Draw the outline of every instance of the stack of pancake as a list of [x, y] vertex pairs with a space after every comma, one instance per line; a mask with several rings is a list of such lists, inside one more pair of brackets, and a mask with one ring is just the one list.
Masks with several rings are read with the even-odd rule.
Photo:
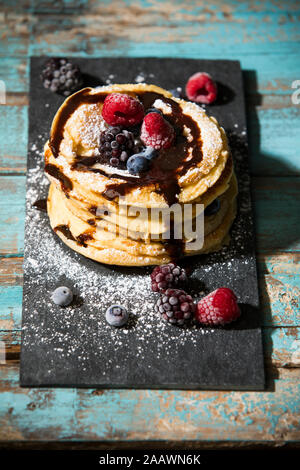
[[[131, 266], [159, 265], [186, 256], [216, 251], [229, 241], [228, 233], [236, 213], [237, 184], [225, 133], [214, 118], [208, 117], [198, 105], [173, 97], [171, 93], [154, 85], [140, 84], [123, 84], [84, 89], [67, 98], [56, 114], [52, 124], [50, 138], [45, 147], [45, 171], [51, 182], [47, 205], [51, 227], [69, 247], [91, 259], [107, 264]], [[100, 135], [109, 127], [100, 115], [105, 97], [111, 93], [125, 93], [141, 101], [146, 111], [154, 107], [160, 109], [166, 119], [175, 128], [176, 138], [171, 148], [160, 150], [149, 171], [141, 175], [130, 175], [127, 170], [112, 167], [99, 161]], [[190, 208], [189, 216], [194, 234], [186, 236], [183, 221], [178, 215], [178, 209], [184, 210], [188, 204]], [[218, 211], [210, 211], [209, 207], [218, 197], [219, 203]], [[204, 215], [204, 237], [203, 241], [200, 219]]]

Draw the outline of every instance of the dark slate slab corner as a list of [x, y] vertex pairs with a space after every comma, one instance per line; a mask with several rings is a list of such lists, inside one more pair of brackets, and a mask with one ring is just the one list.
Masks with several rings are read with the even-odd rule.
[[[230, 327], [213, 329], [198, 328], [184, 330], [161, 324], [152, 312], [156, 296], [149, 291], [149, 269], [114, 268], [95, 263], [71, 251], [51, 232], [46, 214], [35, 209], [32, 203], [47, 196], [48, 185], [43, 176], [42, 147], [48, 135], [52, 119], [63, 98], [42, 88], [39, 76], [45, 58], [31, 58], [26, 230], [25, 241], [22, 337], [20, 382], [22, 386], [62, 386], [116, 388], [144, 388], [264, 390], [264, 370], [254, 243], [254, 234], [250, 194], [250, 181], [247, 159], [247, 136], [242, 78], [239, 61], [182, 60], [149, 58], [131, 59], [75, 59], [85, 74], [85, 84], [92, 86], [110, 81], [116, 83], [133, 83], [142, 79], [169, 89], [184, 86], [189, 76], [199, 70], [207, 71], [218, 81], [219, 97], [216, 103], [207, 108], [208, 113], [215, 116], [227, 131], [232, 149], [239, 186], [239, 213], [232, 230], [232, 241], [230, 247], [221, 253], [191, 258], [184, 262], [193, 268], [189, 290], [197, 297], [203, 290], [208, 292], [222, 286], [230, 287], [237, 293], [243, 316]], [[122, 303], [131, 311], [131, 321], [126, 329], [115, 330], [106, 325], [103, 313], [112, 300]], [[54, 306], [49, 297], [55, 287], [65, 284], [72, 288], [75, 294], [74, 304], [65, 309]]]

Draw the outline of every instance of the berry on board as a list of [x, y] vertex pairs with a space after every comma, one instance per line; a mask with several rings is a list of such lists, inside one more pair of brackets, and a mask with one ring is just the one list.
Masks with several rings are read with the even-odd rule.
[[237, 297], [231, 289], [224, 287], [223, 288], [219, 288], [200, 300], [197, 305], [195, 316], [197, 321], [202, 324], [212, 326], [229, 324], [240, 316], [240, 310], [237, 301]]
[[170, 263], [164, 265], [156, 266], [151, 274], [151, 286], [153, 292], [159, 292], [171, 287], [175, 287], [184, 283], [187, 279], [186, 271], [174, 263]]
[[119, 327], [123, 326], [128, 321], [129, 315], [127, 311], [123, 306], [117, 305], [111, 305], [106, 311], [105, 318], [106, 316], [106, 321], [112, 326]]
[[161, 294], [155, 306], [155, 311], [160, 314], [161, 318], [166, 322], [175, 325], [181, 326], [190, 321], [193, 317], [195, 309], [195, 305], [191, 296], [184, 291], [179, 289], [173, 289], [169, 288]]
[[198, 72], [190, 77], [187, 83], [185, 91], [188, 99], [197, 103], [207, 104], [211, 104], [216, 100], [217, 96], [217, 86], [216, 84], [210, 75], [204, 72]]
[[45, 68], [42, 70], [41, 77], [44, 87], [50, 89], [51, 91], [59, 93], [65, 96], [69, 95], [73, 92], [79, 89], [83, 82], [81, 73], [79, 67], [71, 63], [68, 59], [64, 58], [50, 58], [45, 64]]
[[57, 288], [53, 291], [51, 298], [54, 303], [60, 306], [69, 306], [73, 299], [73, 295], [72, 291], [68, 287], [62, 286]]

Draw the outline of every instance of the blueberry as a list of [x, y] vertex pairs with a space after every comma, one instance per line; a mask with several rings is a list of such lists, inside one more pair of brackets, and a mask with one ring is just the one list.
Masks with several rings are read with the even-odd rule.
[[127, 164], [127, 169], [131, 174], [136, 175], [147, 171], [150, 167], [150, 160], [146, 158], [143, 154], [134, 154], [128, 159]]
[[213, 215], [217, 213], [219, 211], [220, 207], [220, 201], [217, 197], [210, 205], [205, 208], [204, 215], [207, 216]]
[[57, 288], [53, 291], [51, 298], [54, 303], [61, 306], [67, 306], [72, 302], [73, 298], [73, 293], [68, 287], [62, 286]]
[[127, 311], [124, 307], [121, 306], [116, 304], [117, 305], [111, 305], [106, 311], [105, 318], [106, 316], [106, 321], [111, 325], [117, 327], [123, 326], [128, 320], [129, 315]]
[[158, 150], [157, 150], [152, 147], [148, 146], [148, 148], [147, 146], [143, 152], [142, 152], [145, 158], [149, 160], [151, 160], [157, 156], [158, 154]]
[[149, 114], [150, 113], [157, 113], [161, 115], [163, 115], [162, 111], [157, 108], [153, 107], [149, 108], [148, 108], [145, 113], [145, 115]]
[[177, 88], [169, 90], [170, 94], [171, 92], [173, 96], [179, 98], [183, 97], [182, 96], [182, 89], [179, 87], [177, 87]]

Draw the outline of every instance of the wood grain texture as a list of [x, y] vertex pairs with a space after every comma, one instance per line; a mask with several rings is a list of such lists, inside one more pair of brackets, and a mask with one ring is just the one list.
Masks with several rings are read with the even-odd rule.
[[190, 440], [203, 443], [210, 441], [270, 441], [278, 445], [299, 439], [299, 425], [297, 417], [299, 408], [299, 369], [282, 371], [278, 377], [270, 377], [268, 390], [260, 393], [183, 391], [129, 390], [41, 389], [20, 389], [18, 383], [18, 368], [13, 366], [8, 368], [2, 367], [0, 390], [1, 399], [0, 420], [0, 439], [5, 441], [48, 440], [76, 441], [76, 440], [113, 442], [126, 441], [168, 440], [183, 443]]
[[[300, 440], [299, 372], [300, 352], [299, 329], [299, 130], [299, 108], [291, 103], [291, 83], [300, 78], [299, 41], [299, 25], [300, 3], [293, 0], [284, 1], [243, 2], [211, 0], [213, 2], [139, 0], [123, 2], [90, 0], [49, 2], [3, 0], [0, 15], [0, 79], [4, 81], [7, 89], [6, 106], [1, 106], [0, 121], [0, 174], [0, 196], [0, 248], [0, 347], [5, 346], [7, 363], [0, 366], [0, 440], [18, 443], [45, 440], [66, 442], [80, 440], [96, 447], [102, 440], [104, 447], [136, 442], [144, 446], [166, 442], [173, 447], [183, 441], [188, 445], [215, 446], [245, 445], [262, 442], [277, 446]], [[154, 52], [157, 57], [223, 58], [240, 60], [245, 77], [251, 163], [257, 232], [258, 263], [265, 349], [268, 368], [268, 390], [262, 393], [107, 390], [20, 389], [18, 383], [22, 281], [22, 265], [27, 126], [28, 58], [31, 54], [92, 57], [103, 56], [153, 56]]]

